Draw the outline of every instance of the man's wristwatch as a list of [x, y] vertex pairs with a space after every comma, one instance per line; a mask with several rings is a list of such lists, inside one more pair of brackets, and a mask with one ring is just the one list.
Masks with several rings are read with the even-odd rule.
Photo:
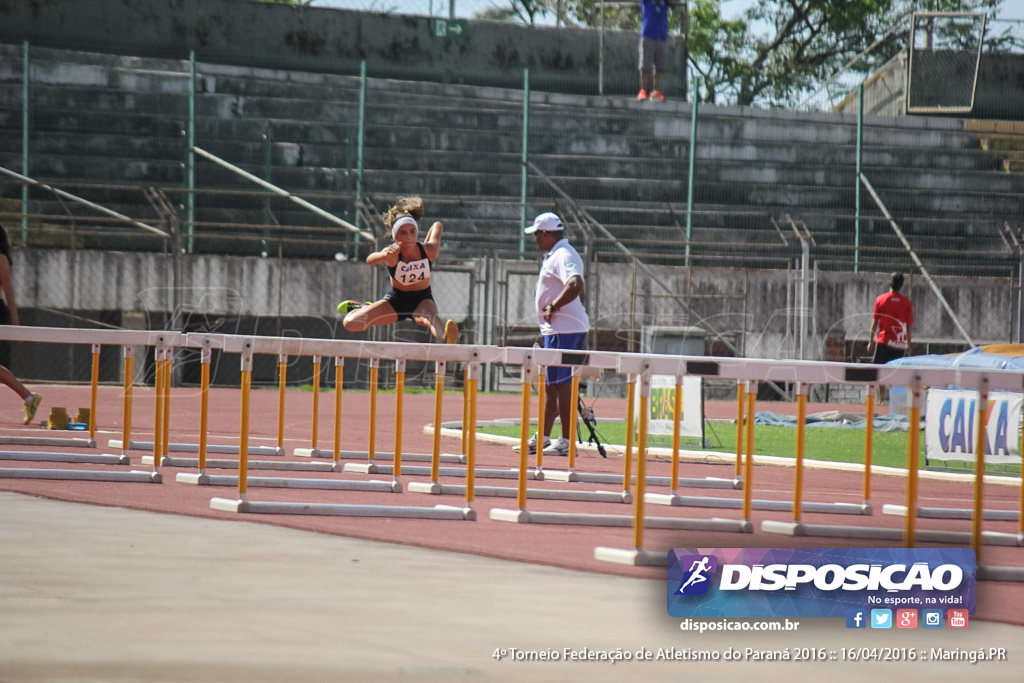
[[545, 309], [551, 309], [549, 310], [553, 313], [558, 311], [558, 308], [556, 307], [552, 304], [548, 304]]

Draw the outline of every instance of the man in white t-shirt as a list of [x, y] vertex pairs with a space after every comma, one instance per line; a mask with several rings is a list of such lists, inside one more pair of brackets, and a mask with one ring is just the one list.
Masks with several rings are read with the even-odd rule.
[[[536, 217], [533, 224], [525, 228], [525, 233], [535, 235], [538, 248], [545, 253], [538, 280], [535, 299], [538, 318], [544, 348], [584, 350], [590, 325], [584, 302], [583, 261], [564, 236], [563, 223], [555, 213], [542, 213]], [[543, 449], [545, 454], [567, 455], [575, 423], [574, 417], [576, 408], [571, 402], [571, 367], [548, 367], [547, 372], [546, 405], [543, 429]], [[560, 418], [563, 435], [556, 441], [551, 443], [550, 436], [556, 416]], [[530, 439], [530, 453], [536, 452], [537, 433]]]

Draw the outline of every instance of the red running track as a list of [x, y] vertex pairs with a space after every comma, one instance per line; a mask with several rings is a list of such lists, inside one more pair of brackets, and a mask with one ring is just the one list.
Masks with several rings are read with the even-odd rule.
[[[163, 484], [16, 479], [0, 479], [0, 489], [74, 502], [209, 518], [232, 519], [602, 573], [664, 579], [664, 569], [623, 566], [594, 560], [594, 547], [633, 548], [631, 528], [515, 524], [490, 520], [491, 508], [516, 509], [515, 498], [476, 497], [477, 521], [461, 521], [227, 513], [210, 509], [210, 498], [237, 498], [237, 487], [199, 486], [175, 482], [177, 472], [195, 470], [162, 467]], [[871, 547], [897, 544], [874, 541], [781, 536], [760, 531], [762, 520], [792, 521], [790, 512], [753, 511], [755, 534], [645, 529], [644, 549], [658, 552], [675, 547]], [[401, 494], [249, 487], [247, 500], [431, 507], [437, 504], [462, 505], [463, 498], [406, 492]], [[884, 503], [905, 504], [904, 477], [875, 475], [872, 487], [873, 517], [804, 513], [802, 521], [813, 524], [861, 525], [903, 529], [904, 518], [880, 514]], [[861, 503], [862, 473], [806, 468], [804, 501]], [[980, 582], [977, 618], [1024, 625], [1024, 584]], [[240, 420], [240, 392], [236, 389], [213, 389], [210, 393], [209, 443], [237, 445]], [[122, 388], [106, 386], [99, 389], [97, 449], [59, 449], [87, 453], [120, 453], [106, 444], [122, 435]], [[423, 433], [423, 426], [433, 421], [433, 395], [405, 395], [403, 452], [430, 453], [432, 437]], [[276, 445], [278, 422], [278, 392], [266, 389], [252, 392], [249, 446]], [[287, 453], [310, 446], [313, 396], [310, 392], [288, 391], [284, 438]], [[170, 442], [198, 443], [199, 391], [191, 388], [172, 390]], [[352, 392], [343, 396], [342, 449], [367, 450], [369, 394]], [[922, 478], [919, 499], [922, 506], [971, 507], [972, 484]], [[754, 498], [792, 500], [793, 468], [759, 464], [754, 467]], [[82, 432], [60, 432], [22, 426], [18, 397], [7, 391], [0, 400], [0, 433], [6, 435], [82, 437]], [[71, 413], [90, 404], [87, 386], [34, 386], [45, 398], [36, 423], [54, 406], [66, 406]], [[541, 511], [633, 515], [633, 505], [529, 500], [528, 510]], [[136, 386], [132, 438], [137, 441], [152, 441], [153, 390]], [[477, 419], [519, 418], [519, 395], [480, 395]], [[393, 452], [394, 394], [378, 395], [377, 453]], [[518, 455], [506, 446], [479, 442], [476, 451], [478, 468], [511, 469], [518, 465]], [[647, 516], [740, 519], [739, 510], [645, 506]], [[606, 460], [593, 451], [582, 450], [577, 461], [577, 472], [622, 474], [622, 458], [611, 453]], [[333, 448], [334, 393], [320, 394], [318, 448]], [[984, 547], [982, 564], [1024, 568], [1024, 548]], [[1019, 500], [1019, 487], [985, 485], [985, 507], [1016, 510]], [[682, 463], [680, 477], [731, 477], [735, 466], [728, 457], [729, 464]], [[290, 476], [308, 478], [390, 479], [381, 475], [264, 471], [250, 467], [250, 476]], [[0, 461], [2, 467], [125, 470], [129, 467]], [[620, 490], [621, 486], [529, 481], [529, 488]], [[919, 528], [969, 531], [968, 521], [919, 519]], [[599, 399], [594, 407], [599, 416], [625, 415], [623, 399]], [[462, 419], [461, 396], [445, 395], [443, 421]], [[707, 403], [708, 417], [735, 418], [735, 403]], [[679, 494], [741, 498], [742, 491], [680, 489]], [[649, 462], [648, 475], [669, 476], [667, 458]], [[985, 530], [1016, 533], [1016, 522], [985, 522]], [[517, 481], [477, 478], [477, 486], [515, 487]], [[756, 407], [778, 413], [795, 410], [795, 405], [772, 403]], [[444, 438], [441, 452], [456, 453], [461, 449], [458, 439]], [[545, 469], [565, 469], [565, 458], [545, 457]], [[146, 452], [132, 451], [132, 469], [152, 470], [140, 461]], [[309, 458], [251, 455], [250, 460], [292, 460], [308, 462]], [[851, 411], [851, 406], [809, 405], [809, 412], [832, 409]], [[57, 450], [50, 447], [0, 446], [2, 450]], [[402, 476], [402, 484], [430, 480], [426, 477]], [[234, 475], [234, 471], [209, 469], [207, 473]], [[193, 453], [171, 453], [172, 457], [195, 458]], [[228, 459], [237, 457], [210, 453], [209, 458]], [[442, 482], [463, 484], [465, 480], [442, 478]]]

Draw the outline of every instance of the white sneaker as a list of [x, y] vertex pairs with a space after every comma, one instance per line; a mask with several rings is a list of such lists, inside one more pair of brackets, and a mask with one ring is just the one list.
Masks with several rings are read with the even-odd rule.
[[552, 443], [545, 443], [543, 454], [545, 455], [560, 456], [567, 456], [569, 451], [569, 441], [562, 437], [560, 437]]
[[[534, 433], [528, 441], [528, 453], [532, 455], [536, 453], [537, 437], [537, 433]], [[544, 452], [546, 453], [551, 446], [551, 441], [549, 437], [545, 436], [543, 442]], [[520, 452], [520, 445], [518, 444], [512, 447], [515, 452]]]

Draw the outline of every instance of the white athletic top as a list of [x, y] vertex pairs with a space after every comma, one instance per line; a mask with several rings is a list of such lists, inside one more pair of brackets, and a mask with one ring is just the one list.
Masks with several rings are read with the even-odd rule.
[[535, 299], [540, 330], [542, 335], [588, 332], [590, 327], [588, 315], [579, 297], [552, 314], [550, 323], [543, 320], [543, 312], [546, 306], [553, 303], [563, 289], [566, 282], [573, 276], [583, 277], [583, 262], [577, 251], [563, 238], [557, 242], [545, 256], [540, 270]]

